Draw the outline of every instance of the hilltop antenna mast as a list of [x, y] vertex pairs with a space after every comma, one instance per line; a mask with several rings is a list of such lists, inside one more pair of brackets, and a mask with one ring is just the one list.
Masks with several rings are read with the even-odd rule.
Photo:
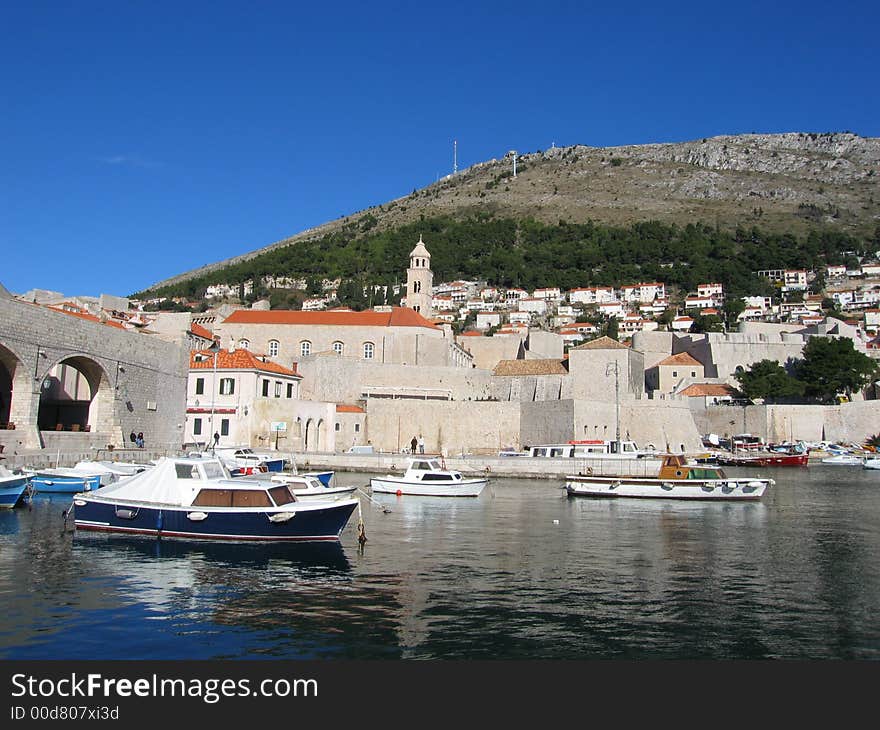
[[457, 174], [457, 140], [454, 140], [453, 156], [454, 158], [453, 171], [453, 175]]
[[512, 173], [513, 178], [517, 177], [517, 150], [512, 150], [508, 153], [512, 155], [513, 162]]

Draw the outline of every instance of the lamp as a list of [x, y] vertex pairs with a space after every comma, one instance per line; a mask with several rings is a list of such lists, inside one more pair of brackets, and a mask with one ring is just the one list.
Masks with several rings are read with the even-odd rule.
[[210, 424], [210, 432], [209, 436], [212, 446], [212, 453], [214, 450], [214, 421], [215, 401], [217, 394], [217, 384], [216, 380], [217, 370], [217, 355], [221, 348], [219, 342], [215, 339], [212, 344], [208, 349], [213, 355], [213, 366], [212, 389], [211, 405]]

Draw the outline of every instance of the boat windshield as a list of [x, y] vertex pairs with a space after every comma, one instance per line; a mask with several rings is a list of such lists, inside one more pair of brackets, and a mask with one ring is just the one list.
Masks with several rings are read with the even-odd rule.
[[210, 462], [203, 465], [204, 473], [206, 479], [220, 479], [227, 478], [227, 475], [219, 462]]
[[688, 479], [715, 479], [720, 478], [718, 470], [713, 468], [691, 467], [688, 473]]

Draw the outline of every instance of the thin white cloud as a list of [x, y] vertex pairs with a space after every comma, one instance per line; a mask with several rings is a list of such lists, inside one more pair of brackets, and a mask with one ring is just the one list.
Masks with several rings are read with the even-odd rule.
[[99, 161], [105, 164], [115, 166], [125, 166], [143, 168], [156, 168], [164, 166], [162, 162], [146, 159], [137, 155], [115, 155], [99, 158]]

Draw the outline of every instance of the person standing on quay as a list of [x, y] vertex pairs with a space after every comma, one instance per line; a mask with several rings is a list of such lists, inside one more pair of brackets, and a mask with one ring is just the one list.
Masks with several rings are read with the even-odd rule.
[[143, 432], [139, 432], [137, 436], [137, 444], [139, 448], [144, 448], [144, 437]]
[[425, 453], [425, 442], [423, 436], [419, 433], [418, 440], [418, 444], [420, 453], [423, 454]]
[[414, 454], [416, 453], [417, 445], [417, 439], [414, 435], [410, 443], [411, 447], [411, 453]]

